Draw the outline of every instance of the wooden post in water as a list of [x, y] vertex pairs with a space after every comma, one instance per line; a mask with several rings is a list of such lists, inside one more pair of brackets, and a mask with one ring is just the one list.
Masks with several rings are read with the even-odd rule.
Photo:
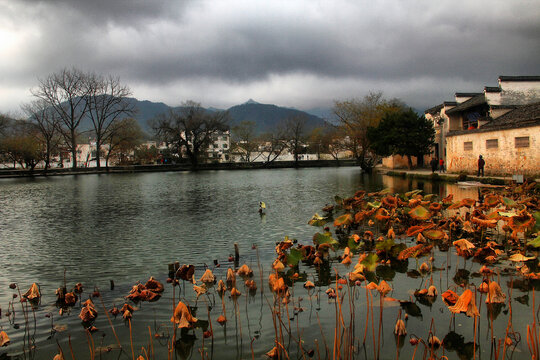
[[234, 243], [235, 257], [234, 264], [235, 262], [235, 267], [238, 267], [239, 265], [239, 248], [237, 243]]

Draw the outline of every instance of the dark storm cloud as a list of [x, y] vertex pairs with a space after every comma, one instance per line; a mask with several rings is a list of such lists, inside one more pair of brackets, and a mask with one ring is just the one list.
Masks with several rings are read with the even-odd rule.
[[13, 48], [15, 60], [0, 62], [0, 74], [5, 82], [15, 83], [46, 75], [66, 66], [75, 66], [88, 70], [119, 75], [129, 84], [155, 90], [155, 101], [167, 98], [165, 91], [173, 91], [181, 85], [190, 86], [195, 98], [215, 93], [215, 104], [228, 102], [221, 93], [229, 90], [249, 99], [248, 91], [262, 94], [272, 101], [284, 93], [283, 87], [311, 93], [298, 95], [299, 106], [315, 106], [324, 99], [329, 103], [336, 98], [361, 96], [371, 90], [382, 90], [392, 96], [398, 96], [418, 107], [445, 100], [456, 91], [481, 90], [484, 85], [495, 85], [497, 75], [537, 75], [540, 55], [540, 8], [537, 1], [522, 2], [518, 5], [505, 1], [477, 1], [473, 2], [433, 1], [332, 1], [164, 1], [122, 0], [118, 1], [50, 0], [41, 2], [26, 0], [0, 0], [7, 8], [4, 17], [10, 31], [20, 30], [20, 44]]

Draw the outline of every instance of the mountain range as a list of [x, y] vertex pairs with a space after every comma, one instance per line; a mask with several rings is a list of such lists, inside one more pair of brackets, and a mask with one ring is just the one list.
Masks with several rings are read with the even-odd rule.
[[[231, 128], [243, 121], [253, 121], [255, 124], [255, 130], [257, 134], [271, 132], [276, 129], [280, 122], [292, 117], [299, 116], [306, 118], [306, 130], [308, 133], [315, 128], [320, 127], [325, 127], [329, 125], [324, 119], [315, 115], [299, 110], [270, 104], [261, 104], [251, 99], [242, 104], [233, 106], [225, 110], [228, 111], [231, 119], [230, 124]], [[139, 123], [142, 129], [149, 134], [153, 134], [149, 124], [149, 120], [162, 113], [166, 112], [170, 109], [177, 109], [180, 107], [172, 107], [160, 102], [143, 101], [133, 98], [129, 98], [128, 101], [132, 102], [137, 111], [134, 117]], [[207, 111], [223, 111], [222, 109], [208, 108]], [[83, 129], [88, 126], [82, 125]]]

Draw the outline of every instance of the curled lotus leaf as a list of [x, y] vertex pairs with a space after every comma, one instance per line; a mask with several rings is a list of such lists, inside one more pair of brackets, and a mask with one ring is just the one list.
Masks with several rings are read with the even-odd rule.
[[487, 296], [485, 302], [489, 304], [490, 303], [505, 303], [506, 297], [506, 296], [502, 291], [502, 290], [500, 286], [497, 282], [493, 281], [492, 280], [489, 284]]
[[398, 319], [396, 322], [396, 324], [394, 330], [394, 334], [398, 336], [405, 336], [407, 333], [404, 321], [402, 319]]
[[313, 289], [315, 287], [314, 283], [308, 280], [308, 282], [307, 280], [304, 284], [304, 288], [309, 289]]
[[512, 230], [516, 231], [517, 232], [522, 232], [526, 231], [531, 228], [535, 225], [535, 221], [534, 217], [530, 214], [526, 212], [523, 212], [518, 215], [514, 216], [509, 219], [508, 224]]
[[430, 218], [431, 214], [427, 209], [420, 205], [419, 205], [409, 211], [409, 215], [414, 219], [419, 220], [426, 220]]
[[470, 289], [466, 289], [463, 293], [458, 299], [455, 305], [449, 307], [449, 310], [453, 313], [465, 313], [468, 317], [475, 316], [479, 316], [479, 313], [475, 303], [475, 298], [474, 294]]
[[254, 275], [253, 274], [253, 272], [251, 268], [246, 264], [244, 264], [238, 269], [237, 274], [240, 276], [246, 277]]
[[441, 294], [441, 296], [443, 299], [443, 301], [448, 305], [446, 306], [451, 306], [455, 305], [458, 299], [458, 294], [451, 290], [448, 290]]
[[153, 277], [149, 277], [151, 278], [146, 282], [145, 287], [145, 288], [155, 293], [160, 293], [164, 291], [164, 287], [162, 283], [158, 281]]
[[376, 209], [378, 208], [383, 204], [379, 201], [375, 201], [373, 202], [368, 202], [367, 205], [369, 208]]
[[444, 231], [436, 229], [431, 229], [422, 232], [423, 236], [431, 240], [440, 240], [444, 238], [446, 234]]
[[442, 204], [440, 203], [431, 203], [429, 207], [429, 210], [432, 212], [438, 212], [442, 210]]
[[431, 245], [418, 244], [418, 245], [413, 246], [403, 250], [400, 252], [397, 258], [399, 260], [404, 260], [409, 258], [412, 257], [416, 258], [420, 256], [430, 252], [433, 246]]
[[181, 279], [187, 281], [192, 281], [195, 270], [195, 269], [194, 265], [185, 265], [185, 264], [180, 268], [179, 268], [176, 274], [176, 278]]
[[207, 289], [205, 285], [204, 284], [201, 286], [193, 285], [193, 289], [196, 293], [197, 294], [197, 298], [201, 295], [205, 294], [207, 291]]
[[178, 324], [178, 328], [191, 328], [193, 324], [197, 322], [197, 318], [193, 317], [188, 307], [180, 300], [174, 311], [174, 313], [170, 320], [172, 323]]
[[3, 347], [9, 345], [10, 341], [9, 337], [5, 331], [0, 331], [0, 347]]
[[22, 294], [22, 298], [23, 297], [29, 300], [38, 300], [41, 296], [38, 285], [35, 283], [34, 282], [26, 293]]
[[89, 323], [93, 321], [94, 321], [98, 314], [98, 313], [93, 303], [89, 298], [88, 300], [84, 302], [80, 312], [79, 317], [84, 323]]
[[415, 236], [425, 230], [426, 230], [426, 227], [424, 226], [416, 225], [408, 228], [406, 232], [407, 236]]
[[214, 283], [215, 281], [215, 277], [211, 270], [210, 269], [206, 269], [204, 273], [200, 279], [201, 282], [206, 283]]
[[531, 257], [524, 256], [523, 254], [517, 253], [512, 255], [509, 258], [510, 261], [517, 262], [523, 262], [535, 259], [536, 257], [533, 256]]
[[405, 193], [405, 195], [407, 198], [411, 198], [421, 193], [423, 191], [419, 189], [415, 189]]
[[330, 221], [328, 217], [323, 217], [319, 215], [316, 213], [308, 222], [309, 225], [316, 226], [323, 226]]
[[449, 194], [448, 196], [442, 199], [443, 204], [447, 205], [452, 204], [453, 196], [453, 194]]
[[387, 208], [396, 208], [398, 204], [397, 198], [389, 195], [382, 199], [382, 205], [386, 207]]
[[334, 225], [335, 227], [344, 226], [348, 226], [352, 224], [353, 220], [353, 215], [348, 213], [343, 215], [342, 215], [335, 219], [334, 221]]
[[331, 245], [338, 244], [338, 243], [335, 239], [331, 237], [330, 233], [327, 232], [323, 233], [325, 234], [317, 233], [313, 236], [313, 242], [317, 245], [327, 244]]
[[488, 207], [494, 207], [498, 205], [501, 201], [499, 196], [497, 195], [492, 194], [487, 196], [484, 199], [484, 204]]
[[385, 297], [392, 289], [389, 285], [385, 280], [382, 280], [377, 287], [378, 292], [382, 295], [381, 296]]
[[382, 207], [378, 209], [375, 214], [375, 218], [379, 221], [383, 221], [387, 220], [391, 217], [389, 212], [384, 208], [382, 208]]
[[231, 296], [232, 298], [236, 298], [240, 296], [241, 294], [241, 292], [237, 289], [235, 288], [237, 287], [233, 287], [231, 290]]
[[494, 228], [497, 226], [498, 220], [492, 219], [483, 219], [479, 217], [472, 217], [471, 219], [472, 223], [473, 223], [482, 228]]

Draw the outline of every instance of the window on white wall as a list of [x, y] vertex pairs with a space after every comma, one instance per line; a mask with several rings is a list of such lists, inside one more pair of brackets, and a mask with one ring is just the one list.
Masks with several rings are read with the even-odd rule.
[[473, 142], [471, 141], [467, 142], [462, 143], [464, 144], [464, 151], [472, 151], [473, 149]]
[[526, 148], [530, 147], [530, 141], [529, 136], [525, 136], [527, 137], [515, 137], [515, 148]]
[[498, 139], [490, 139], [486, 140], [486, 149], [497, 149], [498, 147]]

